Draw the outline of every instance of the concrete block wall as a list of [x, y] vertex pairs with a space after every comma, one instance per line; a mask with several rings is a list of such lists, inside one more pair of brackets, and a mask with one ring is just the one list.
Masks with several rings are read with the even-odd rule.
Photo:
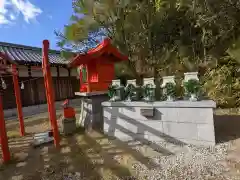
[[83, 108], [81, 114], [79, 118], [78, 124], [83, 127], [87, 130], [95, 129], [100, 130], [102, 130], [103, 124], [103, 119], [102, 108], [101, 103], [109, 99], [107, 94], [106, 93], [104, 94], [92, 95], [86, 96], [82, 96], [81, 99], [82, 106]]
[[[31, 116], [35, 114], [46, 112], [48, 111], [48, 109], [47, 104], [39, 104], [41, 105], [37, 105], [25, 107], [22, 108], [23, 112], [23, 116]], [[10, 109], [4, 110], [4, 116], [6, 119], [10, 118], [14, 118], [17, 117], [17, 110], [15, 107], [14, 109]], [[78, 99], [71, 99], [70, 101], [70, 105], [74, 107], [75, 106], [80, 106], [80, 100]], [[65, 101], [56, 101], [55, 104], [56, 110], [61, 110], [62, 108], [61, 104]]]
[[[136, 139], [140, 139], [153, 142], [170, 141], [182, 144], [207, 145], [216, 145], [214, 127], [213, 110], [216, 106], [216, 103], [210, 100], [202, 101], [193, 102], [187, 101], [163, 102], [155, 102], [151, 103], [141, 102], [102, 102], [104, 121], [104, 131], [107, 135], [116, 137], [124, 141]], [[154, 109], [154, 115], [151, 117], [146, 117], [141, 114], [141, 110], [146, 109]]]

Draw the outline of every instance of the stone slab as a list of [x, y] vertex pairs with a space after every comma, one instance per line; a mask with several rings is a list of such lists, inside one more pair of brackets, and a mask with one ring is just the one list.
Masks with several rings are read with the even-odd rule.
[[75, 92], [76, 97], [77, 96], [81, 96], [85, 97], [92, 96], [105, 95], [108, 93], [105, 91], [99, 91], [95, 92]]
[[216, 108], [216, 104], [214, 101], [210, 100], [205, 100], [203, 101], [165, 101], [160, 101], [150, 102], [138, 101], [134, 102], [122, 101], [112, 102], [106, 101], [102, 103], [102, 106], [107, 107], [125, 107], [123, 106], [132, 107], [157, 107], [178, 108]]
[[95, 92], [93, 93], [84, 93], [86, 94], [78, 93], [79, 97], [80, 95], [79, 103], [82, 107], [82, 110], [79, 119], [77, 123], [78, 125], [83, 127], [88, 131], [92, 129], [101, 130], [102, 130], [103, 126], [103, 121], [102, 108], [101, 103], [104, 101], [108, 100], [109, 98], [106, 92]]
[[62, 116], [61, 123], [61, 128], [62, 132], [64, 135], [68, 135], [72, 134], [76, 132], [76, 118], [63, 118]]

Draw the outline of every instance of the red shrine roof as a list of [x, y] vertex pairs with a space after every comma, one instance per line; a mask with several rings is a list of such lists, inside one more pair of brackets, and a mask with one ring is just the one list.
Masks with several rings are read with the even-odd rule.
[[82, 64], [86, 64], [93, 59], [97, 59], [96, 58], [104, 55], [105, 56], [112, 56], [113, 58], [112, 57], [113, 62], [118, 62], [128, 60], [128, 57], [120, 53], [117, 48], [116, 48], [111, 44], [110, 39], [105, 39], [105, 40], [101, 42], [98, 46], [88, 51], [87, 53], [83, 54], [78, 54], [78, 55], [74, 57], [72, 61], [70, 61], [69, 66], [73, 67], [74, 66], [78, 66]]

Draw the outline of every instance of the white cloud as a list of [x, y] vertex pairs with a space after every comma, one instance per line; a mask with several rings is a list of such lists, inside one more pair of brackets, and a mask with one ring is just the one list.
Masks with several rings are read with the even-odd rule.
[[24, 20], [29, 23], [29, 20], [35, 20], [36, 17], [42, 13], [42, 10], [31, 3], [27, 0], [23, 1], [24, 0], [12, 0], [12, 4], [15, 5], [16, 9], [20, 12], [21, 12], [24, 17]]
[[11, 22], [9, 20], [4, 17], [5, 16], [0, 14], [0, 24], [9, 24]]
[[0, 24], [7, 24], [18, 19], [20, 14], [23, 16], [24, 20], [28, 23], [32, 20], [36, 20], [36, 17], [40, 15], [42, 12], [42, 10], [40, 8], [33, 4], [28, 0], [0, 0]]
[[0, 12], [1, 14], [5, 14], [7, 11], [6, 6], [8, 5], [7, 0], [0, 0]]
[[16, 18], [17, 17], [13, 14], [10, 14], [9, 17], [11, 20], [15, 20]]

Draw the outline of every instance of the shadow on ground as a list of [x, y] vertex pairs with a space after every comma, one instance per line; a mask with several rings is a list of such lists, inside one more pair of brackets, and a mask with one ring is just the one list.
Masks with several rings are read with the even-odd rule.
[[8, 180], [12, 179], [27, 180], [53, 179], [58, 180], [67, 179], [84, 179], [88, 180], [103, 179], [122, 179], [126, 178], [135, 179], [139, 179], [139, 172], [137, 173], [132, 167], [137, 163], [139, 163], [147, 169], [152, 169], [158, 165], [152, 162], [148, 156], [140, 151], [136, 150], [136, 146], [143, 146], [135, 144], [127, 145], [126, 143], [116, 139], [111, 139], [98, 132], [94, 131], [90, 133], [84, 133], [82, 132], [69, 137], [63, 137], [61, 141], [61, 148], [57, 149], [52, 145], [47, 145], [34, 149], [30, 145], [31, 136], [20, 138], [10, 139], [10, 146], [15, 146], [11, 149], [14, 159], [9, 165], [0, 165], [0, 179]]
[[214, 115], [214, 116], [215, 135], [217, 143], [228, 142], [226, 141], [234, 140], [240, 138], [240, 129], [239, 131], [240, 123], [240, 115]]

